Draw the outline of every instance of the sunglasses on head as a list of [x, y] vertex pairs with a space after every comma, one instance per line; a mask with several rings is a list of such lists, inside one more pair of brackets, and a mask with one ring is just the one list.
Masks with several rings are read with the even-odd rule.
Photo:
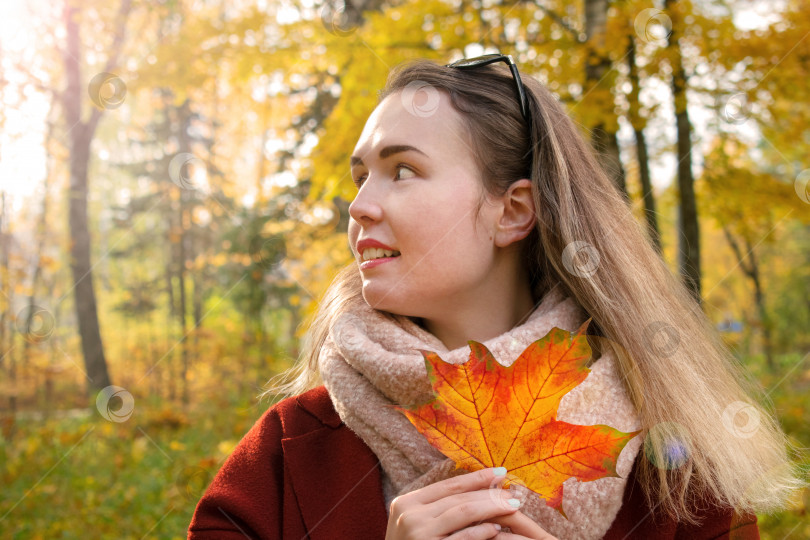
[[502, 61], [508, 65], [515, 81], [522, 115], [525, 120], [529, 121], [529, 111], [528, 102], [525, 90], [516, 65], [511, 55], [503, 55], [498, 53], [494, 53], [472, 58], [466, 58], [447, 65], [444, 67], [451, 67], [461, 69], [470, 69], [479, 67]]
[[[516, 86], [520, 108], [523, 117], [529, 127], [529, 141], [533, 140], [527, 95], [516, 65], [511, 55], [503, 55], [499, 53], [494, 53], [472, 58], [465, 58], [447, 65], [444, 67], [451, 67], [459, 69], [471, 69], [502, 61], [508, 65], [513, 77]], [[531, 147], [527, 155], [534, 153]]]

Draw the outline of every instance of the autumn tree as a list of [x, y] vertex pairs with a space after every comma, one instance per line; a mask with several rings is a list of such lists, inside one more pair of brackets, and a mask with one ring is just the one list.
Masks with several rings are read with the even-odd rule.
[[585, 70], [585, 91], [589, 99], [596, 100], [600, 118], [594, 123], [591, 134], [591, 142], [597, 152], [602, 156], [603, 167], [618, 189], [629, 199], [625, 182], [625, 172], [620, 157], [617, 135], [619, 128], [613, 97], [611, 91], [615, 84], [615, 76], [612, 70], [612, 61], [606, 48], [609, 0], [585, 0], [585, 30], [587, 51]]
[[[99, 106], [93, 108], [87, 121], [82, 119], [85, 86], [81, 74], [81, 39], [79, 17], [81, 9], [66, 0], [63, 9], [63, 17], [66, 33], [66, 47], [63, 53], [65, 76], [67, 85], [62, 95], [63, 109], [68, 137], [70, 181], [69, 202], [69, 227], [71, 238], [71, 267], [74, 283], [74, 300], [84, 359], [89, 380], [89, 392], [100, 390], [111, 384], [101, 338], [91, 262], [91, 240], [88, 225], [87, 201], [88, 197], [88, 167], [90, 160], [90, 146], [109, 97], [112, 103], [123, 98], [120, 79], [108, 77], [116, 68], [124, 39], [127, 19], [131, 8], [131, 0], [122, 0], [117, 13], [107, 62], [103, 71], [90, 86], [91, 95]], [[103, 94], [111, 89], [106, 85], [112, 85], [112, 94]]]
[[678, 191], [679, 195], [678, 246], [678, 264], [681, 275], [698, 303], [702, 302], [701, 293], [700, 243], [699, 225], [694, 189], [694, 178], [692, 168], [692, 127], [689, 119], [687, 95], [687, 75], [683, 65], [680, 39], [684, 32], [685, 0], [664, 0], [664, 8], [671, 21], [672, 29], [667, 38], [667, 46], [671, 72], [671, 82], [677, 134], [676, 150]]
[[718, 222], [743, 274], [750, 280], [753, 291], [753, 298], [758, 317], [757, 325], [761, 331], [765, 356], [770, 369], [775, 370], [773, 335], [773, 318], [768, 308], [762, 274], [763, 261], [760, 253], [764, 247], [772, 245], [780, 239], [779, 230], [787, 218], [793, 216], [802, 219], [806, 226], [810, 221], [802, 212], [806, 203], [796, 196], [793, 184], [762, 168], [750, 157], [751, 149], [733, 136], [725, 136], [716, 140], [712, 150], [707, 157], [707, 166], [702, 176], [705, 186], [705, 211]]

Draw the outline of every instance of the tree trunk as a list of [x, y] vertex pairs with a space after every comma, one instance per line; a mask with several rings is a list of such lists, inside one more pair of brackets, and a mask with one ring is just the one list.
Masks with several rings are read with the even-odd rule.
[[772, 333], [772, 322], [766, 308], [764, 294], [761, 283], [756, 260], [752, 251], [751, 256], [751, 264], [754, 270], [751, 277], [755, 290], [755, 301], [761, 324], [763, 341], [763, 347], [767, 365], [769, 369], [772, 373], [776, 371], [776, 367], [774, 357]]
[[629, 105], [628, 118], [634, 130], [636, 145], [636, 152], [639, 169], [639, 176], [645, 210], [645, 218], [651, 242], [658, 252], [662, 254], [662, 245], [657, 222], [656, 205], [649, 169], [647, 145], [643, 129], [644, 122], [639, 113], [640, 103], [640, 87], [635, 55], [635, 41], [633, 35], [628, 35], [628, 42], [627, 59], [631, 89], [628, 99]]
[[[603, 78], [612, 66], [609, 58], [601, 54], [605, 41], [607, 21], [608, 0], [585, 0], [585, 32], [589, 50], [585, 69], [586, 79], [585, 92], [590, 94], [594, 86], [599, 86], [603, 84]], [[605, 98], [611, 106], [606, 105], [602, 114], [611, 118], [611, 123], [600, 122], [591, 129], [591, 142], [596, 152], [600, 153], [600, 160], [606, 173], [629, 202], [625, 181], [625, 172], [621, 162], [617, 134], [617, 128], [618, 124], [612, 106], [612, 97], [609, 88], [595, 89], [606, 93]]]
[[88, 393], [92, 395], [111, 384], [101, 338], [93, 282], [92, 266], [90, 259], [91, 243], [88, 225], [87, 205], [88, 191], [88, 166], [90, 154], [90, 146], [99, 117], [98, 109], [94, 109], [91, 119], [86, 123], [81, 120], [82, 88], [80, 72], [79, 28], [75, 18], [77, 10], [66, 4], [63, 12], [66, 26], [67, 48], [64, 58], [67, 86], [63, 96], [68, 135], [70, 180], [69, 197], [69, 218], [71, 269], [74, 282], [73, 293], [83, 355], [89, 381]]
[[672, 21], [672, 31], [668, 37], [667, 47], [671, 49], [673, 61], [672, 88], [677, 129], [677, 144], [679, 203], [678, 227], [679, 231], [679, 239], [678, 262], [681, 275], [697, 302], [701, 305], [701, 281], [699, 228], [692, 170], [691, 147], [691, 126], [687, 111], [687, 98], [686, 94], [687, 80], [683, 65], [679, 42], [683, 20], [676, 5], [678, 0], [664, 0], [664, 7]]
[[203, 274], [203, 270], [197, 270], [193, 279], [193, 293], [192, 297], [194, 326], [192, 356], [195, 365], [199, 363], [200, 359], [200, 342], [199, 335], [202, 322], [202, 290], [201, 277]]
[[[6, 204], [6, 192], [0, 188], [0, 322], [0, 372], [5, 371], [8, 364], [9, 382], [11, 373], [11, 345], [13, 332], [9, 332], [8, 346], [6, 344], [6, 324], [12, 319], [11, 312], [12, 307], [10, 294], [9, 271], [9, 246], [6, 223], [9, 219]], [[0, 71], [0, 102], [5, 94], [4, 90], [7, 82], [2, 71]], [[13, 396], [9, 396], [9, 407], [13, 416], [16, 409], [16, 403]], [[0, 43], [0, 62], [3, 58], [2, 42]], [[2, 160], [2, 146], [0, 146], [0, 163]], [[5, 122], [5, 114], [1, 119]]]
[[0, 194], [3, 198], [0, 202], [0, 288], [4, 293], [4, 307], [0, 316], [0, 367], [4, 367], [7, 373], [7, 380], [9, 384], [8, 405], [12, 417], [16, 412], [18, 404], [15, 392], [18, 387], [16, 383], [16, 362], [13, 354], [15, 335], [13, 329], [6, 335], [6, 325], [13, 320], [13, 291], [10, 285], [9, 253], [10, 249], [11, 231], [9, 214], [6, 203], [6, 194], [4, 190]]
[[[740, 267], [745, 275], [751, 280], [754, 287], [754, 298], [762, 333], [763, 350], [768, 368], [773, 374], [776, 368], [774, 360], [772, 336], [772, 322], [766, 308], [766, 304], [760, 278], [759, 268], [754, 250], [746, 238], [744, 240], [747, 251], [744, 255], [737, 241], [728, 229], [724, 226], [723, 231], [728, 242], [734, 252]], [[745, 258], [749, 259], [746, 265]]]
[[[190, 190], [186, 187], [180, 187], [179, 203], [180, 207], [179, 218], [180, 228], [178, 266], [179, 294], [179, 302], [178, 319], [180, 326], [181, 375], [180, 380], [182, 386], [181, 391], [182, 402], [187, 405], [189, 401], [188, 383], [189, 351], [187, 318], [188, 304], [186, 294], [186, 266], [189, 250], [187, 244], [189, 240], [190, 214], [188, 201]], [[191, 118], [190, 103], [188, 99], [177, 109], [178, 119], [178, 130], [179, 152], [189, 155], [191, 148], [188, 133]], [[186, 166], [186, 174], [192, 182], [193, 166], [190, 161]], [[184, 174], [181, 169], [180, 174]]]

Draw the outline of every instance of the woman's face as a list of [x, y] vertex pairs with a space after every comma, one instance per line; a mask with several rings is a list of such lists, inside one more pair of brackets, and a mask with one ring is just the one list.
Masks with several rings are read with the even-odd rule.
[[[493, 237], [498, 207], [485, 201], [479, 214], [476, 207], [483, 190], [475, 162], [458, 114], [452, 107], [446, 93], [423, 87], [422, 92], [399, 92], [389, 95], [371, 114], [352, 154], [352, 177], [359, 189], [350, 207], [349, 240], [362, 275], [363, 297], [369, 305], [377, 309], [411, 317], [439, 318], [452, 315], [455, 310], [485, 309], [487, 302], [496, 300], [499, 286], [494, 280], [500, 259]], [[395, 256], [364, 262], [364, 243], [373, 240], [394, 250]], [[429, 98], [420, 106], [419, 97]]]

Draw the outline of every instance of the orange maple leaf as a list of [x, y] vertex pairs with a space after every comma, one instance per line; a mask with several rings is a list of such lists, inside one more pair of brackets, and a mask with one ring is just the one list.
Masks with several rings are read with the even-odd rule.
[[436, 448], [456, 463], [456, 469], [477, 470], [501, 465], [562, 515], [563, 482], [572, 476], [583, 482], [616, 475], [616, 462], [622, 449], [638, 432], [625, 433], [605, 425], [583, 426], [556, 420], [556, 414], [562, 397], [586, 378], [590, 370], [586, 366], [591, 357], [591, 349], [584, 334], [590, 317], [572, 338], [569, 332], [555, 327], [544, 337], [530, 344], [510, 367], [501, 366], [483, 344], [469, 340], [470, 358], [466, 363], [457, 365], [446, 363], [434, 352], [421, 350], [435, 396], [430, 401], [412, 408], [392, 407], [404, 413], [421, 434]]

